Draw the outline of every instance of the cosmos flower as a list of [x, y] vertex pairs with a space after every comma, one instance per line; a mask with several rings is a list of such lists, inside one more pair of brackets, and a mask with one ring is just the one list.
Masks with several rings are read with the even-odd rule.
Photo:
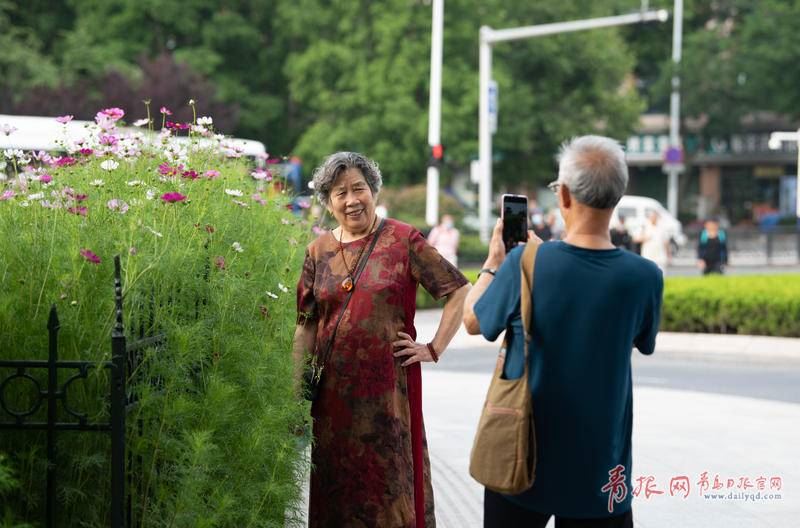
[[84, 248], [80, 250], [80, 255], [84, 257], [88, 261], [96, 265], [101, 263], [101, 258], [89, 249]]
[[171, 192], [162, 194], [161, 199], [166, 202], [171, 203], [181, 202], [186, 200], [186, 196], [178, 192]]

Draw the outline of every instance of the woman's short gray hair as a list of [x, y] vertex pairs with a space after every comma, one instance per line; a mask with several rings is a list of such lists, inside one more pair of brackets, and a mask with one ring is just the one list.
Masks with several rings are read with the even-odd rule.
[[558, 155], [559, 169], [558, 182], [565, 185], [577, 201], [592, 208], [603, 209], [613, 208], [624, 194], [628, 183], [628, 170], [623, 149], [618, 142], [610, 138], [592, 135], [588, 135], [571, 139], [563, 144]]
[[313, 173], [313, 187], [321, 203], [329, 204], [331, 188], [338, 177], [344, 172], [352, 168], [358, 169], [364, 177], [374, 197], [380, 191], [382, 184], [382, 176], [377, 163], [361, 154], [354, 152], [338, 152], [328, 156], [323, 163]]

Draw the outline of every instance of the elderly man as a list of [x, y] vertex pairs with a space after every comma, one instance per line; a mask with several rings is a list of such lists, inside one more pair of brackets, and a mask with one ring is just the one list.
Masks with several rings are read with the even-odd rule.
[[533, 291], [520, 292], [520, 260], [524, 248], [515, 248], [506, 256], [502, 239], [502, 222], [496, 224], [484, 268], [465, 302], [464, 319], [467, 330], [493, 341], [506, 330], [508, 341], [504, 375], [516, 379], [523, 374], [523, 336], [520, 313], [520, 295], [532, 295], [531, 342], [529, 348], [529, 382], [532, 393], [537, 455], [536, 479], [531, 489], [513, 497], [485, 490], [484, 527], [544, 527], [553, 514], [558, 527], [631, 527], [632, 461], [631, 457], [632, 405], [631, 354], [634, 346], [645, 354], [653, 354], [658, 327], [664, 278], [656, 265], [636, 255], [614, 247], [610, 240], [609, 223], [614, 207], [624, 193], [629, 178], [623, 151], [615, 140], [597, 136], [584, 136], [565, 143], [559, 155], [559, 178], [551, 184], [567, 227], [563, 241], [542, 243], [534, 238], [529, 243], [540, 243], [535, 259]]

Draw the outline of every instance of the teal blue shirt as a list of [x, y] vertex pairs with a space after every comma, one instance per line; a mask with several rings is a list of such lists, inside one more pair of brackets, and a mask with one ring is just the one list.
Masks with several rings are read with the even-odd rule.
[[[645, 354], [653, 354], [659, 324], [663, 285], [662, 273], [655, 264], [623, 249], [590, 250], [559, 242], [546, 242], [539, 248], [535, 262], [529, 374], [537, 439], [537, 469], [533, 488], [519, 495], [506, 497], [519, 505], [538, 512], [577, 518], [609, 517], [627, 512], [631, 506], [632, 476], [631, 438], [632, 430], [632, 399], [631, 354], [634, 346]], [[509, 378], [519, 378], [523, 373], [523, 338], [520, 309], [520, 263], [523, 247], [511, 251], [474, 308], [483, 336], [492, 342], [507, 328], [508, 347], [504, 375]], [[615, 468], [621, 485], [604, 491]]]

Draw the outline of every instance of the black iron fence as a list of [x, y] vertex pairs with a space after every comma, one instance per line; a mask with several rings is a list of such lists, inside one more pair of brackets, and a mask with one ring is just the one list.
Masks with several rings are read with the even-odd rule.
[[[102, 362], [90, 361], [66, 361], [58, 359], [58, 337], [60, 326], [56, 305], [51, 306], [48, 323], [48, 360], [0, 360], [0, 371], [13, 371], [0, 379], [0, 430], [32, 431], [46, 431], [46, 451], [47, 471], [46, 478], [44, 524], [47, 528], [56, 528], [58, 520], [57, 502], [59, 457], [56, 438], [59, 433], [105, 433], [111, 436], [111, 477], [110, 481], [111, 511], [110, 525], [114, 528], [132, 527], [136, 525], [132, 510], [130, 493], [133, 483], [131, 467], [137, 462], [126, 449], [126, 416], [131, 407], [136, 404], [136, 395], [128, 390], [128, 377], [138, 364], [142, 350], [163, 345], [164, 335], [145, 336], [140, 332], [139, 339], [129, 342], [124, 332], [122, 287], [119, 256], [115, 256], [115, 323], [111, 333], [111, 360]], [[110, 373], [107, 401], [109, 407], [108, 420], [101, 422], [90, 421], [88, 415], [70, 407], [68, 397], [69, 389], [75, 381], [88, 379], [90, 369], [108, 369]], [[6, 392], [19, 383], [29, 383], [34, 397], [26, 409], [15, 408], [9, 401]], [[34, 371], [46, 371], [47, 379], [45, 388], [33, 374]], [[31, 421], [44, 404], [46, 407], [46, 420]], [[59, 373], [64, 371], [73, 373], [63, 383], [59, 383]], [[141, 432], [141, 422], [132, 430]]]

